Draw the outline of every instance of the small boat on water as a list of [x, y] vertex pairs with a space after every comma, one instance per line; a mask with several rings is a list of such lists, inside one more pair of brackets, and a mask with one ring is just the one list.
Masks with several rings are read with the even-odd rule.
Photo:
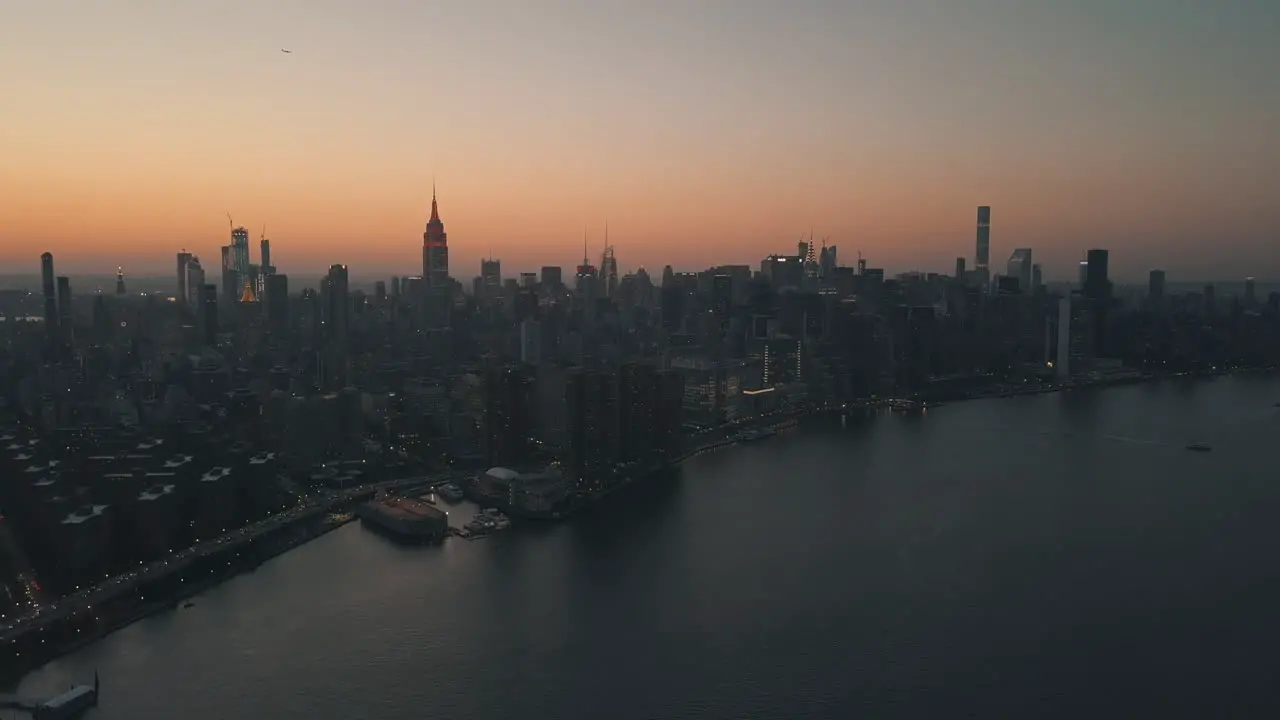
[[181, 606], [184, 609], [188, 609], [194, 606], [194, 602], [190, 600], [186, 600], [188, 601], [183, 602]]
[[1203, 452], [1207, 452], [1212, 450], [1211, 446], [1205, 443], [1199, 442], [1193, 442], [1186, 446], [1188, 450]]

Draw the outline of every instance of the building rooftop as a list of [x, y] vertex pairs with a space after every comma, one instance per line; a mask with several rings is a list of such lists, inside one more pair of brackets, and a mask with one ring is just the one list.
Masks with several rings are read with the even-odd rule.
[[78, 525], [95, 518], [102, 516], [107, 508], [107, 505], [86, 505], [78, 508], [70, 513], [61, 523], [65, 525]]
[[139, 502], [144, 502], [155, 501], [173, 495], [176, 487], [172, 484], [165, 484], [163, 485], [155, 485], [142, 492], [139, 497]]
[[510, 482], [519, 478], [521, 474], [513, 469], [502, 467], [492, 467], [485, 473], [495, 479]]
[[193, 461], [193, 456], [189, 455], [176, 455], [165, 462], [163, 467], [170, 468], [175, 468], [183, 466]]
[[412, 520], [439, 519], [445, 517], [445, 513], [435, 506], [423, 500], [411, 498], [390, 498], [377, 501], [374, 503], [380, 511], [392, 516]]
[[274, 452], [260, 452], [249, 459], [249, 464], [254, 465], [258, 465], [268, 463], [275, 459], [276, 455]]
[[200, 478], [200, 482], [216, 482], [221, 480], [231, 474], [231, 468], [218, 466], [213, 468], [208, 471]]

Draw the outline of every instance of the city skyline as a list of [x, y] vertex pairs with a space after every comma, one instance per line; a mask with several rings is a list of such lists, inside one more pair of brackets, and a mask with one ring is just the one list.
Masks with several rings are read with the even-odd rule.
[[732, 16], [710, 5], [563, 6], [544, 15], [511, 3], [326, 5], [225, 3], [218, 12], [138, 1], [100, 9], [67, 2], [26, 3], [0, 34], [0, 59], [25, 73], [5, 80], [17, 108], [1, 141], [0, 202], [7, 221], [0, 240], [0, 262], [26, 268], [34, 246], [57, 255], [62, 273], [163, 274], [182, 248], [215, 265], [228, 211], [253, 232], [265, 221], [283, 269], [310, 276], [341, 262], [362, 275], [416, 274], [433, 179], [438, 182], [454, 277], [469, 278], [490, 253], [510, 269], [573, 264], [580, 255], [584, 227], [596, 263], [607, 222], [621, 270], [756, 263], [810, 232], [839, 246], [843, 263], [859, 251], [889, 269], [947, 271], [956, 256], [973, 257], [973, 207], [992, 205], [991, 264], [1001, 269], [1014, 248], [1033, 248], [1047, 280], [1070, 279], [1074, 265], [1091, 246], [1111, 249], [1115, 276], [1138, 281], [1153, 267], [1197, 279], [1280, 278], [1280, 213], [1266, 194], [1280, 182], [1280, 145], [1266, 130], [1280, 113], [1280, 81], [1269, 73], [1279, 51], [1264, 42], [1278, 12], [1265, 3], [1232, 3], [1230, 12], [1140, 3], [1037, 8], [993, 0], [957, 8], [911, 3], [736, 4]]

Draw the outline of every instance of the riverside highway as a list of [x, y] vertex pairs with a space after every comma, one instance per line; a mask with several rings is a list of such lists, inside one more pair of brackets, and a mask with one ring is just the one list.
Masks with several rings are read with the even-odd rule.
[[432, 485], [447, 481], [445, 477], [432, 478], [424, 476], [362, 485], [323, 496], [301, 506], [279, 513], [216, 538], [203, 541], [149, 564], [105, 580], [101, 583], [61, 598], [31, 611], [0, 628], [0, 643], [9, 643], [28, 632], [41, 629], [59, 620], [89, 610], [95, 605], [114, 599], [133, 590], [141, 584], [181, 570], [200, 558], [234, 548], [288, 525], [315, 517], [365, 496], [380, 491], [420, 485]]

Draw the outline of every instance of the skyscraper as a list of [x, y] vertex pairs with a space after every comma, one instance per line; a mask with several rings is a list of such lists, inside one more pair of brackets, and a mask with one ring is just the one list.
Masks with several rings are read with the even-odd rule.
[[519, 326], [520, 358], [521, 362], [532, 365], [540, 365], [542, 358], [542, 329], [540, 323], [533, 319], [523, 319]]
[[987, 270], [989, 263], [989, 252], [990, 248], [989, 241], [991, 208], [987, 206], [978, 206], [977, 211], [975, 268], [981, 272]]
[[1057, 327], [1057, 350], [1055, 368], [1055, 374], [1060, 381], [1065, 381], [1070, 374], [1071, 326], [1072, 306], [1070, 297], [1064, 297], [1058, 300]]
[[71, 288], [68, 276], [57, 276], [56, 281], [59, 322], [59, 326], [62, 340], [69, 348], [74, 342], [74, 325], [72, 311]]
[[126, 294], [126, 287], [122, 267], [118, 266], [117, 271], [117, 278], [115, 291], [117, 296], [122, 296]]
[[184, 304], [189, 301], [189, 267], [192, 255], [184, 250], [177, 254], [177, 281], [178, 289], [175, 297], [178, 302]]
[[[613, 297], [616, 295], [619, 279], [617, 265], [613, 245], [606, 245], [601, 261], [600, 272], [601, 285], [606, 297]], [[606, 228], [606, 244], [607, 242], [607, 226]]]
[[1084, 292], [1085, 296], [1095, 300], [1101, 300], [1109, 298], [1110, 293], [1109, 266], [1109, 252], [1104, 249], [1090, 249], [1086, 255], [1086, 275], [1084, 283]]
[[231, 253], [232, 267], [239, 275], [241, 279], [248, 277], [250, 261], [249, 250], [249, 233], [245, 227], [237, 227], [231, 231]]
[[222, 296], [225, 302], [233, 302], [235, 298], [238, 298], [241, 291], [241, 276], [236, 267], [236, 251], [234, 245], [221, 246], [221, 255], [222, 267], [221, 274]]
[[1111, 301], [1111, 283], [1109, 279], [1109, 252], [1104, 249], [1090, 249], [1086, 255], [1086, 274], [1083, 293], [1090, 303], [1091, 340], [1094, 356], [1106, 358], [1108, 350], [1108, 320]]
[[433, 186], [431, 213], [423, 235], [423, 275], [426, 298], [424, 305], [428, 327], [440, 327], [448, 324], [448, 313], [451, 297], [447, 236], [443, 223], [439, 216], [436, 194]]
[[1032, 250], [1028, 248], [1019, 248], [1014, 250], [1007, 262], [1006, 275], [1017, 279], [1020, 291], [1028, 294], [1032, 292]]
[[288, 276], [283, 274], [271, 274], [266, 277], [266, 309], [268, 330], [278, 339], [282, 339], [288, 335], [290, 313], [288, 306]]
[[199, 312], [200, 295], [203, 290], [205, 283], [205, 273], [202, 267], [198, 256], [192, 255], [187, 264], [187, 271], [186, 286], [188, 294], [185, 300], [187, 302]]
[[494, 301], [501, 295], [502, 277], [500, 260], [490, 258], [486, 260], [481, 260], [481, 288], [485, 301]]
[[51, 338], [57, 336], [58, 320], [53, 255], [47, 251], [41, 255], [42, 290], [44, 305], [44, 320], [46, 331]]
[[261, 271], [263, 275], [270, 274], [274, 268], [271, 262], [271, 256], [270, 239], [263, 237], [260, 241], [260, 261]]
[[1246, 308], [1251, 309], [1255, 308], [1257, 304], [1256, 288], [1255, 279], [1252, 277], [1246, 277], [1244, 285], [1244, 303]]
[[219, 328], [218, 321], [218, 304], [217, 287], [213, 284], [204, 284], [199, 291], [200, 314], [198, 320], [199, 327], [204, 343], [211, 347], [216, 346]]
[[1153, 305], [1161, 303], [1164, 294], [1166, 275], [1165, 271], [1156, 269], [1149, 272], [1149, 300]]
[[330, 267], [327, 277], [328, 284], [327, 295], [327, 320], [328, 330], [327, 335], [328, 361], [326, 381], [330, 389], [340, 389], [346, 386], [349, 361], [348, 344], [349, 340], [348, 331], [349, 295], [348, 270], [345, 265], [336, 264]]

